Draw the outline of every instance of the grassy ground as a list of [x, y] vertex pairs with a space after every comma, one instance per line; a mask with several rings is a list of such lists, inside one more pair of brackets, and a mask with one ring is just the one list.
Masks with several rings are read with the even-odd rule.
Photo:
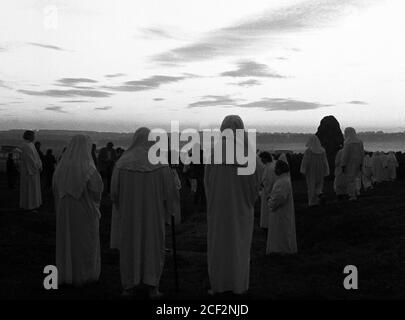
[[[266, 232], [258, 227], [258, 219], [256, 219], [251, 255], [250, 290], [247, 299], [311, 299], [315, 298], [336, 299], [356, 299], [377, 298], [386, 299], [405, 298], [405, 181], [387, 183], [368, 193], [356, 202], [335, 202], [329, 182], [326, 187], [328, 204], [322, 207], [309, 210], [306, 206], [306, 192], [304, 182], [298, 181], [294, 183], [297, 237], [299, 254], [289, 257], [265, 256]], [[0, 299], [109, 299], [120, 298], [121, 292], [117, 251], [109, 249], [109, 235], [111, 212], [111, 205], [107, 200], [103, 200], [101, 225], [102, 273], [99, 283], [81, 288], [62, 287], [54, 291], [45, 291], [42, 286], [44, 265], [54, 264], [55, 238], [55, 216], [52, 199], [49, 195], [45, 198], [45, 204], [38, 214], [17, 211], [18, 192], [6, 189], [4, 175], [0, 177]], [[187, 190], [183, 190], [183, 222], [177, 229], [178, 261], [181, 293], [174, 293], [172, 256], [168, 253], [161, 283], [161, 290], [172, 299], [206, 299], [208, 284], [206, 257], [206, 230], [205, 213], [193, 206]], [[344, 268], [348, 264], [357, 266], [359, 273], [359, 289], [348, 291], [343, 288]], [[169, 228], [167, 234], [167, 247], [171, 246], [171, 236]]]

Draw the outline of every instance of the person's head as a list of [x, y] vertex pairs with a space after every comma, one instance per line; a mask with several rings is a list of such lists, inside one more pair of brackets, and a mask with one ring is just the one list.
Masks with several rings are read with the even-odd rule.
[[261, 152], [259, 156], [260, 156], [261, 159], [264, 164], [269, 163], [271, 163], [273, 161], [272, 157], [270, 153], [266, 151], [262, 151], [264, 152]]
[[29, 141], [29, 142], [33, 142], [35, 139], [35, 132], [30, 130], [26, 130], [28, 131], [25, 131], [23, 135], [23, 139]]
[[107, 148], [112, 149], [114, 145], [112, 142], [108, 142], [107, 144]]
[[275, 165], [275, 174], [278, 176], [290, 172], [289, 167], [287, 163], [281, 160], [277, 160], [277, 161]]
[[53, 150], [51, 149], [47, 149], [46, 154], [47, 155], [49, 156], [53, 154]]
[[35, 141], [35, 145], [34, 143], [36, 149], [39, 150], [41, 148], [41, 144], [38, 140], [36, 143]]
[[347, 127], [344, 132], [344, 135], [346, 139], [351, 138], [352, 138], [356, 137], [356, 133], [355, 129], [351, 127]]
[[93, 143], [92, 146], [92, 150], [93, 152], [96, 151], [97, 147], [95, 143]]

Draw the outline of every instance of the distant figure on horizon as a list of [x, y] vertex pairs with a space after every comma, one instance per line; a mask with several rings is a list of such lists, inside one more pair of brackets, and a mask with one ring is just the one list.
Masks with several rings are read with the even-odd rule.
[[289, 167], [284, 161], [278, 160], [275, 165], [275, 173], [277, 177], [268, 201], [270, 209], [269, 224], [267, 240], [266, 254], [276, 253], [285, 254], [293, 254], [297, 252], [297, 248], [295, 224], [295, 212], [292, 187], [289, 172]]
[[[249, 289], [250, 263], [250, 254], [253, 230], [254, 212], [254, 205], [258, 196], [263, 170], [260, 160], [256, 160], [256, 171], [250, 175], [238, 175], [238, 166], [246, 164], [235, 159], [232, 164], [226, 164], [224, 159], [222, 164], [206, 164], [205, 169], [205, 176], [204, 180], [207, 199], [207, 225], [208, 229], [207, 240], [208, 271], [211, 288], [208, 293], [213, 294], [230, 291], [236, 294], [243, 294]], [[231, 129], [234, 133], [234, 144], [244, 145], [246, 152], [250, 148], [247, 136], [241, 138], [235, 134], [237, 129], [244, 129], [243, 121], [239, 116], [231, 115], [224, 118], [220, 130]], [[222, 144], [222, 150], [226, 150], [226, 140], [216, 142]], [[255, 154], [255, 150], [251, 149], [251, 153]], [[211, 155], [215, 154], [212, 149]]]
[[357, 185], [357, 180], [360, 179], [362, 169], [364, 153], [364, 148], [363, 143], [357, 136], [355, 129], [351, 127], [345, 128], [345, 140], [343, 149], [342, 154], [342, 164], [341, 162], [342, 171], [345, 176], [347, 187], [347, 191], [349, 196], [349, 200], [356, 200], [359, 194], [359, 191]]
[[35, 135], [34, 131], [25, 131], [23, 135], [24, 141], [21, 148], [22, 152], [21, 156], [20, 177], [20, 205], [21, 209], [34, 210], [34, 211], [40, 207], [42, 202], [41, 187], [41, 180], [40, 176], [42, 169], [42, 162], [33, 143], [35, 140]]
[[6, 165], [7, 174], [8, 188], [13, 189], [15, 188], [18, 172], [17, 166], [13, 158], [13, 154], [9, 152], [7, 160]]
[[101, 149], [98, 156], [98, 168], [101, 175], [103, 179], [104, 185], [104, 189], [103, 194], [110, 194], [111, 178], [112, 174], [116, 160], [117, 160], [117, 156], [116, 152], [113, 147], [114, 146], [112, 142], [108, 142], [106, 146]]
[[120, 273], [124, 296], [131, 296], [134, 288], [142, 284], [147, 286], [150, 299], [160, 297], [159, 284], [164, 265], [165, 255], [165, 222], [168, 216], [174, 215], [176, 206], [175, 202], [178, 198], [174, 177], [168, 165], [150, 163], [148, 156], [149, 149], [153, 143], [147, 139], [151, 129], [143, 127], [135, 131], [131, 145], [117, 162], [113, 174], [111, 188], [111, 197], [115, 210], [115, 240], [113, 244], [120, 250]]
[[275, 162], [272, 156], [269, 152], [265, 151], [260, 153], [260, 158], [264, 166], [263, 176], [261, 182], [261, 199], [260, 222], [260, 227], [267, 229], [269, 224], [269, 219], [270, 209], [268, 205], [268, 201], [267, 200], [273, 188], [274, 183], [276, 179], [275, 170]]
[[326, 155], [325, 149], [321, 145], [320, 141], [316, 135], [311, 135], [308, 140], [306, 144], [307, 149], [305, 150], [303, 158], [300, 169], [300, 172], [305, 175], [306, 182], [307, 186], [308, 200], [308, 206], [314, 206], [319, 204], [322, 198], [324, 182], [324, 178], [329, 175], [329, 168], [328, 161]]
[[334, 116], [330, 115], [323, 118], [320, 123], [316, 135], [319, 139], [323, 148], [325, 149], [331, 176], [329, 177], [333, 177], [335, 166], [335, 162], [336, 156], [338, 151], [343, 147], [344, 139], [339, 123]]
[[56, 264], [58, 271], [58, 284], [71, 284], [78, 286], [91, 282], [98, 281], [101, 269], [100, 252], [99, 226], [100, 214], [99, 207], [103, 185], [102, 180], [92, 160], [90, 139], [83, 135], [75, 135], [72, 139], [55, 171], [53, 181], [56, 215]]

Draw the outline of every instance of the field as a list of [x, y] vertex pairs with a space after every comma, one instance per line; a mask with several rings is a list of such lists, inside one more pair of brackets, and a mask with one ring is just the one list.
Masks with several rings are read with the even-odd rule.
[[[250, 289], [246, 299], [405, 299], [405, 181], [381, 184], [377, 189], [365, 194], [356, 202], [335, 202], [329, 181], [326, 187], [327, 205], [314, 209], [306, 209], [306, 192], [304, 181], [294, 181], [294, 194], [296, 206], [296, 228], [299, 254], [288, 257], [265, 255], [266, 232], [258, 227], [257, 210], [251, 255]], [[55, 216], [51, 195], [45, 195], [45, 203], [38, 214], [18, 211], [18, 190], [7, 190], [4, 176], [0, 176], [0, 299], [120, 299], [121, 291], [117, 251], [109, 249], [109, 234], [111, 214], [111, 205], [108, 200], [103, 200], [101, 225], [102, 273], [99, 283], [80, 288], [64, 287], [50, 292], [42, 288], [44, 266], [54, 264], [55, 238]], [[206, 223], [205, 214], [200, 208], [193, 205], [188, 188], [182, 190], [183, 223], [176, 229], [180, 283], [180, 293], [174, 291], [172, 255], [168, 252], [160, 289], [169, 299], [207, 299], [208, 279], [206, 260]], [[356, 265], [359, 273], [359, 290], [346, 291], [343, 286], [343, 270], [346, 265]], [[167, 227], [167, 248], [171, 247], [171, 229]], [[140, 291], [136, 299], [145, 299]]]

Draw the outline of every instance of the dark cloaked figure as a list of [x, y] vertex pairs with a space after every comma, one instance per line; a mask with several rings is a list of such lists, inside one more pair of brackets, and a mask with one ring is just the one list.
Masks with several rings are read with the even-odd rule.
[[344, 139], [339, 123], [335, 117], [330, 115], [323, 118], [320, 123], [316, 135], [319, 139], [323, 148], [325, 149], [329, 167], [330, 169], [330, 175], [329, 177], [333, 178], [335, 166], [335, 159], [338, 151], [343, 147]]
[[45, 156], [43, 158], [43, 169], [44, 185], [45, 189], [51, 189], [52, 187], [52, 181], [55, 168], [57, 162], [52, 149], [48, 149], [46, 152]]
[[193, 161], [190, 165], [190, 171], [189, 169], [190, 178], [195, 179], [196, 179], [197, 183], [196, 191], [194, 197], [194, 204], [202, 206], [205, 206], [206, 202], [205, 190], [204, 185], [204, 167], [203, 160], [204, 156], [203, 154], [203, 150], [200, 150], [200, 159], [199, 163], [193, 163]]
[[7, 176], [8, 186], [10, 189], [14, 189], [15, 187], [18, 174], [18, 171], [17, 166], [13, 158], [13, 154], [9, 152], [6, 165], [7, 169]]
[[98, 166], [97, 155], [97, 146], [94, 142], [92, 145], [91, 154], [93, 160], [96, 167]]
[[44, 158], [44, 155], [42, 151], [41, 150], [41, 142], [37, 141], [38, 142], [34, 142], [36, 143], [34, 144], [38, 154], [42, 162], [43, 162]]
[[103, 179], [104, 189], [103, 194], [110, 194], [111, 179], [114, 166], [117, 159], [117, 154], [113, 147], [114, 146], [112, 142], [108, 142], [106, 146], [100, 150], [98, 158], [98, 169]]

